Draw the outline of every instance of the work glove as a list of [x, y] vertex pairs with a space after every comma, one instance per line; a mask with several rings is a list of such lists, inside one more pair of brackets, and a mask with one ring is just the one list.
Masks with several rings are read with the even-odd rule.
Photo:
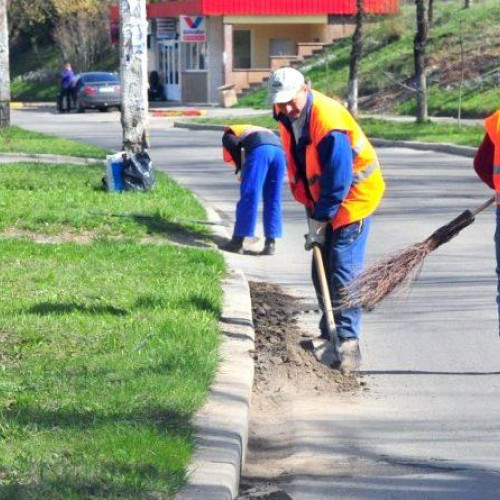
[[327, 221], [319, 221], [315, 219], [308, 218], [308, 224], [309, 232], [305, 236], [305, 243], [304, 247], [307, 251], [312, 249], [316, 245], [321, 247], [325, 243], [325, 238], [326, 228], [329, 222]]

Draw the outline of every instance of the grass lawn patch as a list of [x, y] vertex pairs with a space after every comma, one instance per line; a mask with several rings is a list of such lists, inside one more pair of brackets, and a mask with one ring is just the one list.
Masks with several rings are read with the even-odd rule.
[[11, 126], [0, 129], [0, 152], [13, 153], [31, 153], [54, 154], [103, 159], [110, 152], [102, 148], [95, 146], [82, 143], [45, 134], [29, 131], [16, 126]]
[[67, 239], [83, 235], [89, 240], [103, 238], [155, 238], [160, 241], [174, 241], [185, 243], [204, 234], [205, 229], [198, 224], [189, 222], [190, 219], [205, 219], [205, 212], [190, 192], [176, 184], [161, 172], [156, 172], [157, 187], [149, 193], [133, 192], [107, 192], [100, 189], [104, 167], [91, 165], [87, 166], [33, 164], [7, 164], [0, 169], [0, 233], [20, 234], [24, 231]]
[[0, 498], [10, 499], [167, 498], [184, 484], [186, 468], [193, 450], [191, 418], [201, 403], [212, 380], [217, 366], [218, 320], [221, 303], [220, 279], [223, 271], [222, 259], [216, 252], [165, 245], [109, 244], [78, 245], [72, 244], [43, 245], [21, 240], [3, 240], [0, 261], [0, 280], [3, 284], [0, 305]]
[[[368, 137], [399, 140], [446, 143], [471, 146], [475, 147], [479, 145], [484, 134], [484, 128], [481, 126], [466, 126], [458, 127], [458, 125], [450, 124], [429, 122], [420, 124], [415, 122], [399, 122], [387, 120], [366, 118], [360, 120], [360, 124]], [[228, 125], [239, 123], [244, 123], [266, 127], [273, 129], [277, 129], [277, 123], [271, 116], [255, 117], [251, 116], [234, 119], [196, 119], [196, 123], [206, 123]]]
[[[195, 446], [191, 420], [205, 398], [217, 369], [222, 290], [219, 283], [226, 270], [219, 252], [169, 243], [203, 236], [204, 227], [176, 217], [205, 219], [204, 210], [190, 193], [157, 171], [158, 188], [148, 193], [110, 193], [99, 190], [102, 167], [16, 164], [0, 168], [0, 231], [2, 235], [0, 258], [0, 423], [0, 499], [10, 500], [157, 499], [171, 498], [185, 483], [187, 468]], [[13, 234], [46, 235], [48, 240], [70, 242], [42, 244], [25, 237], [7, 237]], [[78, 244], [75, 236], [86, 231], [90, 237], [86, 244]], [[146, 235], [158, 244], [143, 244]]]

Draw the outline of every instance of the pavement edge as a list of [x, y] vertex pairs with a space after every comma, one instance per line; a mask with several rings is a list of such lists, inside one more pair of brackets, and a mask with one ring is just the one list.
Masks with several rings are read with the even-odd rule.
[[[245, 459], [248, 439], [250, 404], [254, 373], [254, 362], [248, 351], [254, 350], [254, 332], [249, 285], [242, 271], [228, 265], [228, 274], [222, 283], [224, 298], [220, 326], [222, 338], [219, 353], [221, 360], [216, 377], [205, 404], [197, 413], [194, 422], [196, 430], [196, 451], [188, 472], [188, 485], [176, 495], [175, 500], [232, 500], [238, 496], [240, 476]], [[215, 223], [220, 222], [220, 218], [216, 212], [204, 204], [210, 222]], [[225, 233], [224, 227], [215, 225], [213, 233]]]

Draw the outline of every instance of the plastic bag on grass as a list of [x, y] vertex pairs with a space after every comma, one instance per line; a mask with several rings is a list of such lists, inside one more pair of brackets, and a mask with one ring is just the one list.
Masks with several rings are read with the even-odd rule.
[[102, 180], [103, 188], [108, 191], [123, 191], [124, 189], [123, 177], [124, 161], [123, 156], [125, 152], [121, 152], [115, 154], [106, 156], [106, 171], [105, 175]]
[[126, 191], [131, 191], [135, 190], [142, 191], [148, 191], [153, 189], [155, 185], [155, 180], [152, 163], [148, 153], [145, 151], [133, 154], [123, 154], [123, 186]]

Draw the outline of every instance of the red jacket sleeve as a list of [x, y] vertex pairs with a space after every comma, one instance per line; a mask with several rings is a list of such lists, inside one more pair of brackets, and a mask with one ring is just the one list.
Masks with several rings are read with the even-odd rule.
[[494, 147], [494, 145], [487, 133], [476, 153], [474, 160], [474, 169], [481, 180], [494, 190], [493, 177]]

